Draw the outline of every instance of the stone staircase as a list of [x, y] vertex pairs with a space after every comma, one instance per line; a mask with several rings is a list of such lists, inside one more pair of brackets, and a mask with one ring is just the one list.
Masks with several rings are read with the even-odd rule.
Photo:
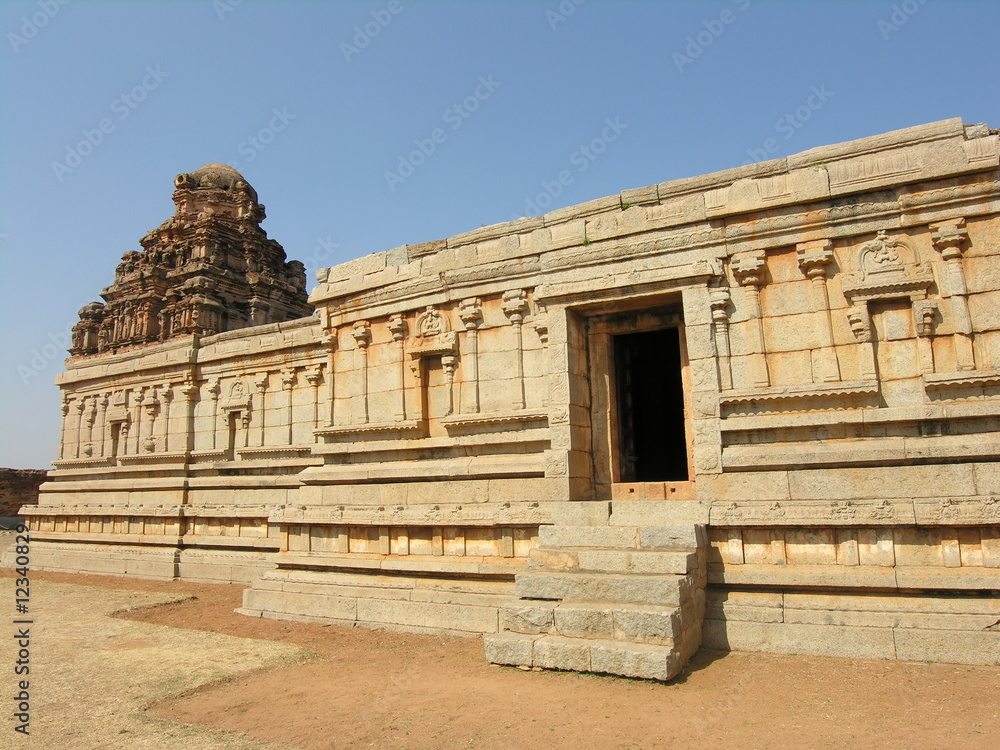
[[530, 570], [516, 575], [517, 600], [501, 607], [501, 633], [484, 636], [486, 656], [491, 663], [608, 674], [667, 681], [676, 675], [700, 646], [705, 603], [706, 555], [707, 544], [704, 525], [687, 524], [668, 526], [542, 526], [539, 535], [539, 546], [530, 553]]

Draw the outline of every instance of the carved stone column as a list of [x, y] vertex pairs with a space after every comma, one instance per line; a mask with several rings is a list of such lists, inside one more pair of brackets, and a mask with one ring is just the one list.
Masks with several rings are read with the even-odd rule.
[[293, 370], [283, 373], [281, 378], [282, 388], [286, 393], [287, 445], [293, 445], [293, 391], [296, 380], [296, 374]]
[[153, 386], [143, 390], [143, 397], [140, 403], [140, 412], [146, 416], [145, 437], [141, 439], [141, 445], [137, 447], [137, 453], [144, 452], [151, 453], [156, 450], [156, 438], [154, 432], [159, 403], [156, 396], [156, 390]]
[[502, 309], [509, 319], [514, 329], [515, 339], [515, 369], [517, 394], [512, 405], [514, 409], [525, 409], [525, 390], [523, 360], [523, 347], [522, 324], [528, 308], [525, 290], [512, 290], [504, 293], [502, 300]]
[[99, 452], [100, 458], [106, 456], [108, 451], [109, 429], [107, 418], [107, 408], [110, 402], [111, 392], [105, 392], [98, 397], [98, 402], [100, 417], [100, 430], [101, 438]]
[[214, 378], [208, 382], [207, 390], [211, 397], [212, 405], [212, 449], [215, 450], [218, 446], [218, 442], [217, 438], [219, 426], [219, 397], [221, 390], [220, 379]]
[[320, 426], [319, 407], [319, 386], [322, 379], [321, 369], [318, 367], [306, 371], [305, 376], [307, 381], [312, 388], [312, 420], [313, 428], [317, 430]]
[[821, 318], [821, 324], [817, 327], [820, 337], [820, 350], [818, 354], [819, 376], [824, 382], [838, 382], [841, 378], [838, 361], [834, 344], [833, 331], [827, 283], [827, 267], [832, 263], [834, 256], [830, 239], [797, 244], [798, 261], [800, 269], [812, 282], [815, 309]]
[[973, 330], [967, 297], [968, 291], [962, 258], [963, 246], [968, 241], [968, 234], [963, 217], [929, 225], [934, 245], [942, 254], [948, 279], [947, 290], [951, 298], [951, 312], [957, 368], [961, 370], [976, 370], [973, 340]]
[[397, 382], [398, 398], [396, 409], [394, 416], [395, 421], [402, 421], [406, 419], [405, 378], [406, 363], [404, 357], [404, 342], [407, 332], [407, 322], [401, 315], [393, 315], [388, 321], [387, 326], [396, 345], [397, 349], [398, 371], [398, 378]]
[[763, 250], [733, 257], [732, 269], [737, 281], [745, 290], [745, 297], [747, 304], [747, 314], [750, 325], [750, 333], [748, 337], [751, 350], [751, 385], [758, 387], [766, 387], [770, 385], [767, 360], [763, 321], [760, 299], [760, 287], [765, 283], [766, 265], [766, 258]]
[[866, 302], [847, 310], [848, 320], [859, 347], [859, 354], [858, 359], [861, 378], [865, 380], [876, 380], [877, 378], [871, 319]]
[[268, 385], [268, 375], [264, 372], [254, 381], [254, 385], [257, 396], [257, 402], [255, 410], [259, 416], [259, 432], [258, 445], [263, 448], [266, 439], [265, 432], [265, 406], [265, 395]]
[[335, 424], [335, 353], [337, 346], [338, 339], [335, 329], [328, 334], [324, 336], [321, 341], [326, 351], [326, 369], [328, 410], [327, 423], [330, 427]]
[[58, 457], [61, 461], [66, 457], [67, 449], [67, 443], [66, 428], [67, 418], [70, 408], [65, 391], [61, 395], [61, 402], [60, 409], [62, 416], [60, 424], [60, 440]]
[[83, 439], [83, 431], [85, 403], [83, 398], [78, 398], [74, 404], [74, 408], [76, 415], [75, 443], [74, 458], [81, 458]]
[[195, 410], [198, 397], [200, 393], [199, 387], [193, 383], [189, 382], [184, 384], [180, 388], [180, 392], [184, 400], [185, 408], [184, 413], [185, 425], [184, 429], [185, 435], [185, 443], [184, 450], [188, 454], [194, 450], [195, 446]]
[[446, 354], [441, 357], [442, 367], [446, 383], [447, 403], [445, 416], [451, 416], [454, 412], [454, 380], [458, 362], [458, 357], [454, 355], [450, 355]]
[[935, 367], [932, 342], [936, 323], [939, 314], [938, 303], [932, 300], [918, 300], [913, 303], [913, 313], [916, 326], [919, 369], [922, 374], [927, 374], [935, 372]]
[[356, 398], [356, 407], [354, 417], [356, 424], [367, 424], [369, 420], [368, 367], [368, 349], [371, 339], [370, 325], [368, 321], [359, 321], [354, 324], [352, 335], [355, 339], [357, 356], [355, 366], [358, 373], [358, 392]]
[[729, 334], [728, 309], [730, 301], [730, 293], [728, 289], [722, 288], [712, 288], [709, 295], [714, 339], [716, 350], [721, 388], [726, 391], [733, 388], [732, 372], [730, 359], [731, 353]]
[[163, 422], [162, 434], [163, 438], [163, 452], [169, 451], [170, 420], [171, 414], [171, 405], [174, 395], [169, 383], [165, 383], [162, 387], [160, 394], [162, 404], [161, 408], [163, 416], [162, 422]]
[[87, 429], [86, 439], [83, 444], [82, 450], [83, 454], [86, 458], [90, 458], [94, 456], [93, 435], [94, 426], [96, 422], [97, 412], [97, 402], [98, 396], [93, 396], [85, 399], [84, 419]]
[[482, 322], [481, 301], [478, 297], [463, 299], [460, 304], [459, 315], [466, 330], [465, 342], [466, 346], [463, 353], [464, 373], [460, 412], [465, 413], [478, 413], [480, 409], [479, 390], [478, 355], [478, 329]]

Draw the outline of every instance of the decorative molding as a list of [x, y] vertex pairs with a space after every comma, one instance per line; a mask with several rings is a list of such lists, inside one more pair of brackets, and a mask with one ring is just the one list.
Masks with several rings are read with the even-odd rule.
[[1000, 370], [987, 370], [939, 373], [926, 373], [922, 375], [925, 388], [929, 391], [957, 388], [982, 387], [1000, 385]]
[[331, 427], [326, 427], [314, 430], [314, 434], [320, 437], [329, 437], [347, 435], [392, 432], [405, 432], [422, 431], [422, 424], [418, 419], [389, 423], [370, 423], [366, 424]]
[[522, 412], [515, 414], [474, 414], [453, 416], [442, 418], [441, 422], [449, 431], [480, 426], [497, 426], [505, 424], [515, 424], [524, 422], [541, 421], [548, 422], [548, 412]]
[[837, 396], [874, 395], [879, 393], [879, 383], [875, 380], [862, 380], [860, 381], [844, 381], [828, 383], [813, 383], [734, 390], [722, 392], [719, 397], [720, 404], [738, 404], [759, 401], [763, 402], [790, 399], [798, 399], [805, 400]]

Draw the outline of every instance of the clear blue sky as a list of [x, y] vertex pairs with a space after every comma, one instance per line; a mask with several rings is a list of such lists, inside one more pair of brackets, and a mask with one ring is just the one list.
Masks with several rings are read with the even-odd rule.
[[250, 0], [7, 2], [0, 3], [0, 79], [2, 83], [0, 230], [0, 467], [46, 467], [56, 454], [59, 422], [58, 391], [52, 384], [65, 356], [63, 333], [76, 321], [76, 311], [111, 281], [120, 255], [172, 214], [172, 178], [209, 162], [231, 162], [251, 182], [267, 207], [266, 231], [310, 272], [371, 252], [445, 237], [486, 225], [655, 183], [795, 153], [810, 148], [955, 116], [1000, 127], [998, 87], [1000, 4], [994, 1], [812, 2], [737, 0], [706, 2], [548, 1], [532, 2], [305, 2]]

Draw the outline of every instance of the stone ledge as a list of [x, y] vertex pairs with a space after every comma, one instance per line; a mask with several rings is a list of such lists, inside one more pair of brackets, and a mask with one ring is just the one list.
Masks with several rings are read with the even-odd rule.
[[923, 374], [922, 379], [927, 390], [932, 391], [954, 388], [982, 387], [1000, 385], [1000, 370], [978, 370], [974, 371]]
[[879, 383], [874, 380], [863, 380], [861, 381], [848, 381], [818, 384], [814, 383], [721, 391], [719, 398], [720, 404], [742, 404], [790, 399], [798, 399], [805, 400], [821, 398], [869, 395], [879, 394]]
[[483, 575], [512, 577], [526, 566], [525, 558], [511, 558], [476, 556], [463, 556], [381, 555], [360, 553], [346, 554], [313, 552], [309, 553], [295, 552], [282, 552], [272, 559], [283, 570], [302, 568], [335, 570], [342, 569], [381, 571], [397, 573], [410, 572], [418, 573]]
[[1000, 591], [1000, 569], [977, 567], [949, 568], [929, 566], [898, 566], [892, 567], [866, 566], [731, 564], [709, 563], [708, 568], [708, 584], [713, 585], [743, 585], [793, 587], [805, 589], [816, 588], [877, 589], [897, 591], [925, 590]]

